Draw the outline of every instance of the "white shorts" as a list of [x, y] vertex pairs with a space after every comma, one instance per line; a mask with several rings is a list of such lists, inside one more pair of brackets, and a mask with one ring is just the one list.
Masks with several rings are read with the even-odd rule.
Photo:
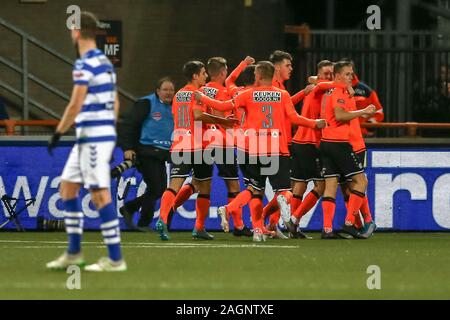
[[115, 145], [115, 142], [97, 142], [95, 143], [75, 144], [72, 149], [61, 176], [61, 180], [69, 182], [83, 184], [86, 189], [91, 189], [110, 188], [110, 163]]

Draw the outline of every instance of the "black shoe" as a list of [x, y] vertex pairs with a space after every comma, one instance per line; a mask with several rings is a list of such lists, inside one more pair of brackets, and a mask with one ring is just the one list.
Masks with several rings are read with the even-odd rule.
[[353, 225], [344, 225], [341, 230], [341, 232], [352, 236], [353, 238], [357, 238], [358, 239], [362, 238], [361, 234], [357, 228]]
[[154, 214], [153, 212], [149, 213], [144, 213], [141, 211], [139, 220], [137, 224], [138, 229], [142, 228], [145, 229], [147, 228], [148, 230], [148, 227], [152, 221], [154, 216]]
[[342, 239], [341, 238], [341, 237], [334, 232], [333, 231], [329, 232], [324, 232], [326, 231], [322, 230], [321, 237], [321, 239], [328, 240]]
[[149, 227], [148, 226], [146, 227], [137, 226], [136, 229], [137, 230], [141, 232], [152, 232], [152, 229]]
[[239, 237], [244, 236], [248, 237], [252, 237], [253, 235], [253, 233], [250, 228], [249, 228], [245, 226], [241, 229], [234, 228], [233, 233], [234, 236]]
[[289, 232], [289, 237], [293, 239], [304, 239], [311, 240], [314, 238], [310, 236], [309, 236], [303, 232], [300, 228], [296, 228], [298, 229], [294, 232]]
[[310, 236], [309, 236], [303, 232], [299, 227], [297, 230], [297, 233], [300, 239], [304, 239], [311, 240], [314, 238]]
[[134, 225], [133, 221], [133, 218], [134, 212], [129, 212], [126, 206], [124, 206], [120, 208], [119, 211], [124, 218], [125, 223], [129, 229], [135, 229], [138, 228]]

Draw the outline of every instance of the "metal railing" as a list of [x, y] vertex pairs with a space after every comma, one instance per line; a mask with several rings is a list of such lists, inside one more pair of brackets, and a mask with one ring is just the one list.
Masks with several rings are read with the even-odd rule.
[[435, 48], [450, 47], [450, 34], [440, 32], [428, 31], [410, 31], [406, 32], [379, 30], [372, 31], [366, 30], [312, 30], [306, 25], [299, 26], [287, 25], [285, 28], [285, 33], [298, 35], [299, 39], [299, 47], [304, 48], [324, 48], [345, 49], [351, 48], [354, 49], [389, 49], [403, 47], [419, 49]]
[[[355, 63], [355, 71], [361, 81], [365, 83], [376, 91], [384, 108], [385, 120], [391, 122], [450, 122], [450, 115], [448, 111], [450, 107], [450, 34], [445, 34], [433, 32], [411, 32], [405, 33], [381, 31], [333, 31], [311, 30], [306, 26], [286, 26], [285, 33], [298, 35], [297, 50], [294, 56], [297, 67], [291, 82], [291, 91], [304, 88], [307, 84], [307, 76], [317, 74], [316, 66], [318, 62], [325, 59], [333, 61], [337, 61], [344, 57], [351, 58]], [[378, 134], [390, 136], [398, 136], [398, 130], [381, 130]]]
[[[23, 110], [22, 111], [22, 120], [28, 120], [29, 118], [30, 104], [46, 114], [56, 119], [60, 119], [61, 116], [52, 110], [31, 97], [29, 93], [29, 79], [49, 92], [60, 98], [66, 102], [70, 100], [70, 96], [63, 92], [52, 85], [29, 72], [28, 61], [29, 44], [32, 44], [43, 51], [48, 53], [59, 60], [70, 66], [73, 66], [73, 61], [69, 58], [53, 49], [29, 34], [3, 19], [0, 17], [0, 25], [13, 32], [21, 37], [21, 66], [16, 65], [16, 64], [4, 57], [0, 56], [0, 63], [8, 67], [21, 75], [21, 89], [17, 89], [0, 79], [0, 87], [14, 95], [22, 99]], [[119, 95], [133, 102], [137, 101], [137, 98], [130, 93], [119, 87], [118, 88]]]

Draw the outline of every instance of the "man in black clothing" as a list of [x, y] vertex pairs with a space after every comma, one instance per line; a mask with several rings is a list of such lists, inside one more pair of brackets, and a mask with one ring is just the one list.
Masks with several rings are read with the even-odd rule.
[[147, 187], [144, 194], [131, 201], [127, 202], [120, 210], [128, 227], [135, 228], [132, 219], [134, 213], [140, 209], [141, 214], [137, 226], [142, 231], [147, 229], [153, 218], [154, 214], [155, 203], [161, 196], [167, 186], [167, 178], [165, 162], [169, 159], [169, 150], [171, 146], [171, 138], [173, 131], [172, 101], [175, 93], [175, 86], [172, 80], [166, 77], [158, 80], [156, 93], [151, 94], [140, 99], [135, 105], [131, 111], [124, 120], [121, 126], [121, 131], [119, 135], [119, 145], [124, 152], [124, 158], [127, 160], [136, 160], [136, 167], [142, 175]]

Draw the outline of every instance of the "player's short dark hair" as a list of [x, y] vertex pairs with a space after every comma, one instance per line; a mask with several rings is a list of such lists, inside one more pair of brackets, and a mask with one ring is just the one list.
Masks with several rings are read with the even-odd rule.
[[223, 68], [226, 68], [227, 64], [227, 62], [225, 58], [221, 57], [213, 57], [209, 59], [207, 63], [207, 71], [210, 77], [214, 77], [219, 75]]
[[334, 74], [337, 74], [341, 72], [344, 67], [352, 67], [353, 69], [353, 63], [349, 61], [339, 61], [334, 64], [334, 68], [333, 70]]
[[279, 50], [275, 50], [270, 56], [269, 60], [274, 64], [280, 63], [281, 62], [285, 59], [292, 61], [293, 59], [291, 55], [287, 52]]
[[274, 76], [275, 68], [273, 63], [269, 61], [261, 61], [257, 63], [256, 67], [256, 71], [259, 72], [259, 73], [264, 80], [272, 80]]
[[95, 40], [97, 34], [98, 26], [98, 20], [96, 16], [92, 13], [91, 12], [83, 11], [80, 15], [80, 29], [81, 37], [84, 39], [93, 39]]
[[182, 70], [184, 75], [188, 81], [192, 80], [194, 74], [199, 74], [201, 70], [201, 69], [205, 67], [203, 63], [200, 61], [189, 61], [185, 63]]
[[162, 83], [168, 82], [172, 83], [175, 87], [175, 83], [170, 77], [166, 76], [167, 77], [160, 78], [157, 82], [156, 87], [157, 89], [161, 89], [161, 86], [164, 84]]
[[255, 82], [255, 71], [256, 65], [254, 64], [250, 65], [249, 64], [239, 76], [236, 80], [236, 84], [239, 86], [250, 86], [254, 84]]
[[334, 64], [334, 63], [328, 60], [324, 60], [320, 61], [317, 65], [317, 70], [319, 70], [324, 67], [331, 66], [335, 65]]
[[343, 57], [345, 58], [342, 58], [338, 61], [350, 62], [352, 65], [352, 67], [355, 67], [355, 62], [351, 59], [347, 57]]

